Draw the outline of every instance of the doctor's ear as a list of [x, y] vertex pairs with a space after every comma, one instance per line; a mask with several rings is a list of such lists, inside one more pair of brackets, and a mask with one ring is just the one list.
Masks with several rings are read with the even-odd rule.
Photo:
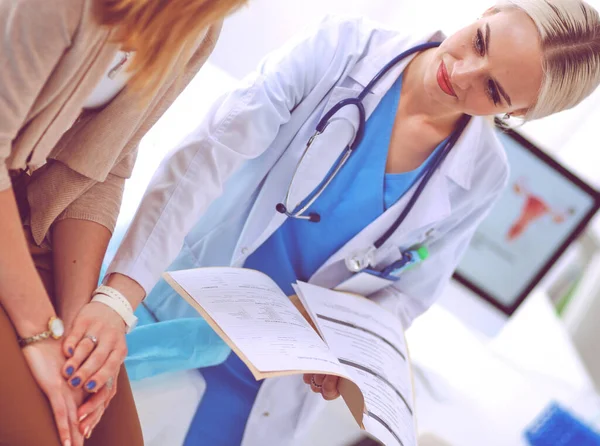
[[[523, 109], [517, 110], [503, 115], [498, 122], [502, 127], [507, 128], [514, 128], [514, 125], [523, 125], [526, 121], [526, 116], [529, 110]], [[513, 117], [518, 119], [515, 120], [511, 120]]]
[[516, 110], [510, 113], [509, 112], [510, 116], [522, 119], [526, 119], [525, 118], [529, 111], [528, 109], [518, 109], [520, 110]]

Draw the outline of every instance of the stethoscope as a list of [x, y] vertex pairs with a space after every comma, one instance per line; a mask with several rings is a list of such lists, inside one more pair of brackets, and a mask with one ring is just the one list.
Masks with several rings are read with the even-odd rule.
[[[418, 45], [400, 54], [383, 67], [367, 85], [357, 97], [344, 99], [333, 106], [321, 119], [317, 125], [315, 132], [308, 141], [290, 182], [283, 202], [276, 205], [277, 211], [290, 217], [316, 223], [321, 220], [321, 216], [315, 212], [305, 213], [321, 195], [346, 163], [363, 138], [366, 124], [366, 115], [363, 100], [378, 81], [401, 61], [415, 53], [440, 46], [441, 42], [432, 42]], [[316, 189], [312, 191], [294, 211], [289, 211], [289, 197], [300, 166], [308, 151], [316, 138], [324, 132], [330, 123], [333, 116], [346, 106], [354, 106], [358, 109], [359, 117], [359, 125], [352, 142], [348, 144], [333, 167]], [[351, 271], [358, 272], [369, 266], [373, 261], [373, 255], [375, 251], [385, 244], [406, 218], [433, 174], [441, 164], [456, 143], [470, 119], [470, 115], [463, 115], [452, 133], [441, 150], [437, 151], [434, 156], [421, 173], [418, 179], [419, 183], [415, 192], [399, 217], [377, 241], [367, 250], [346, 260], [346, 264]]]

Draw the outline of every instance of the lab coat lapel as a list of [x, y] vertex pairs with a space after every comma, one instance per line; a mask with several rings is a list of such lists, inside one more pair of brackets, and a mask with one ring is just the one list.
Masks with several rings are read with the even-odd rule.
[[[290, 189], [290, 211], [297, 207], [309, 194], [316, 189], [326, 176], [346, 147], [352, 142], [359, 127], [359, 116], [357, 106], [346, 106], [338, 111], [330, 120], [329, 124], [323, 133], [316, 137], [302, 159], [298, 159], [297, 170]], [[328, 112], [335, 104], [344, 99], [358, 96], [360, 90], [341, 87], [335, 87], [324, 109], [324, 113]], [[299, 146], [302, 141], [298, 141]]]
[[[309, 138], [313, 135], [317, 124], [321, 117], [342, 99], [359, 96], [363, 86], [357, 85], [353, 88], [338, 86], [333, 89], [324, 106], [315, 118], [307, 120], [313, 124], [308, 128], [301, 129], [268, 174], [242, 232], [236, 252], [241, 253], [243, 247], [260, 245], [283, 224], [287, 217], [274, 209], [277, 203], [283, 202], [289, 184], [297, 167], [294, 183], [290, 192], [290, 204], [298, 204], [319, 185], [339, 157], [346, 146], [351, 142], [358, 127], [358, 114], [355, 107], [345, 107], [332, 119], [331, 123], [323, 134], [316, 138], [302, 161], [301, 158]], [[367, 118], [371, 115], [382, 96], [370, 94], [363, 101]], [[239, 254], [232, 262], [236, 265], [241, 262]]]
[[[372, 53], [358, 62], [350, 74], [350, 77], [364, 87], [378, 74], [380, 70], [392, 60], [403, 52], [418, 45], [428, 42], [442, 42], [446, 37], [440, 32], [434, 32], [424, 36], [416, 37], [397, 36], [387, 41], [376, 51]], [[389, 90], [395, 81], [417, 54], [413, 54], [400, 62], [394, 67], [378, 82], [372, 88], [372, 93], [382, 96]]]

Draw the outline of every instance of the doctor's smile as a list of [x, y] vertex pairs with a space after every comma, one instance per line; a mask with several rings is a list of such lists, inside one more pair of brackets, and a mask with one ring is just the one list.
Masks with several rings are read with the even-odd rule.
[[450, 81], [445, 63], [442, 61], [440, 64], [437, 75], [437, 80], [440, 87], [446, 94], [450, 96], [457, 97], [455, 92]]

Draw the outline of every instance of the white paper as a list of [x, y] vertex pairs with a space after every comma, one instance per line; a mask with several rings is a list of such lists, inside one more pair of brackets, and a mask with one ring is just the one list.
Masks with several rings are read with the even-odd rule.
[[289, 299], [268, 276], [253, 270], [232, 268], [201, 268], [197, 269], [170, 272], [171, 277], [195, 300], [199, 303], [255, 367], [262, 372], [299, 370], [318, 371], [347, 376], [344, 369], [320, 337], [302, 316]]
[[415, 422], [412, 414], [413, 396], [407, 350], [400, 321], [385, 309], [363, 297], [338, 292], [299, 282], [296, 287], [300, 299], [310, 309], [321, 332], [330, 348], [337, 356], [341, 363], [346, 365], [347, 372], [364, 394], [367, 411], [363, 421], [366, 430], [387, 445], [416, 446]]

